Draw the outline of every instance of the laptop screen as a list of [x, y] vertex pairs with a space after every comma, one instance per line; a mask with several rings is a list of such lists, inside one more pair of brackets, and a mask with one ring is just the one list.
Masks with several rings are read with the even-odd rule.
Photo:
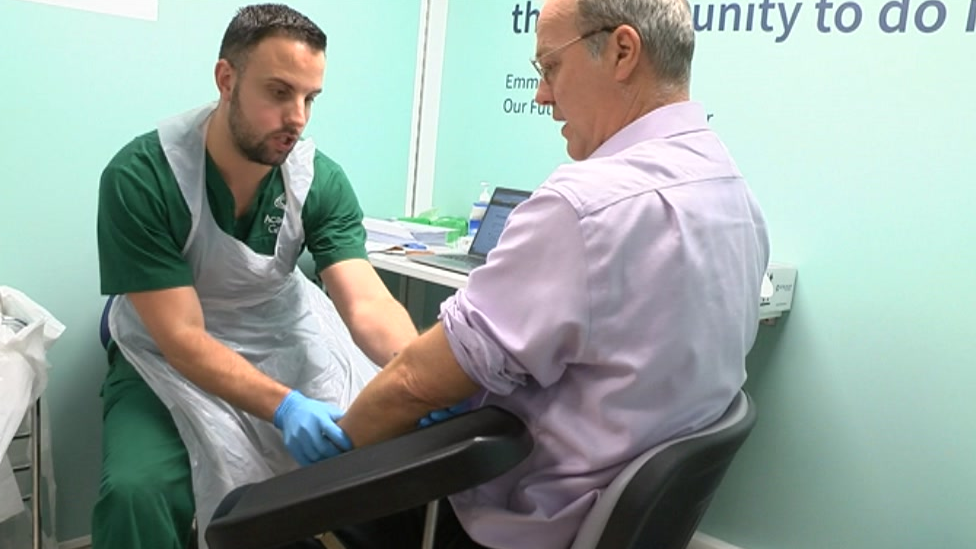
[[496, 246], [509, 215], [515, 207], [531, 195], [531, 191], [526, 191], [496, 187], [493, 193], [475, 237], [467, 253], [474, 255], [485, 256]]

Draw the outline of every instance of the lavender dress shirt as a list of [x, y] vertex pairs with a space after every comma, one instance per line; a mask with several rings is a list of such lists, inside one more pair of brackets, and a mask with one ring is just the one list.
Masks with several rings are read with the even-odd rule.
[[451, 347], [463, 370], [484, 389], [480, 401], [507, 409], [524, 419], [535, 439], [534, 453], [512, 471], [486, 484], [450, 498], [467, 533], [481, 545], [506, 549], [556, 549], [570, 546], [586, 513], [618, 472], [643, 451], [663, 441], [702, 428], [722, 414], [746, 379], [744, 361], [757, 333], [760, 282], [768, 263], [769, 245], [763, 214], [724, 145], [707, 125], [703, 106], [689, 101], [656, 109], [616, 133], [587, 159], [559, 167], [529, 198], [514, 210], [486, 265], [471, 273], [467, 287], [443, 303], [440, 315]]

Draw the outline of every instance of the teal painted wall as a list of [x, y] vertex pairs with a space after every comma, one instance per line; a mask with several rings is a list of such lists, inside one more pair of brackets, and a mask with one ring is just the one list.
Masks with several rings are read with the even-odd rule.
[[[864, 11], [862, 26], [848, 34], [819, 32], [813, 3], [804, 3], [791, 36], [779, 44], [771, 34], [702, 33], [693, 89], [715, 115], [712, 121], [754, 186], [771, 226], [774, 258], [798, 265], [797, 301], [788, 321], [764, 333], [750, 360], [750, 388], [760, 407], [760, 423], [730, 475], [703, 527], [717, 536], [753, 549], [976, 547], [976, 528], [971, 527], [976, 491], [974, 416], [976, 325], [972, 318], [976, 297], [964, 287], [976, 277], [976, 248], [966, 243], [976, 231], [973, 151], [976, 147], [976, 81], [968, 76], [976, 35], [966, 31], [968, 2], [946, 2], [945, 27], [935, 32], [883, 33], [878, 20], [883, 1], [857, 3]], [[933, 25], [937, 8], [929, 8], [921, 21]]]
[[[882, 32], [879, 16], [885, 1], [848, 2], [840, 11], [840, 27], [852, 27], [860, 10], [860, 26], [841, 33], [835, 19], [842, 2], [833, 2], [819, 29], [816, 2], [782, 2], [790, 14], [800, 6], [788, 37], [778, 9], [769, 13], [766, 32], [759, 18], [747, 29], [748, 2], [691, 2], [702, 8], [724, 4], [742, 8], [737, 32], [731, 20], [699, 33], [692, 92], [714, 116], [711, 123], [725, 140], [763, 205], [771, 230], [773, 260], [795, 264], [800, 269], [793, 311], [775, 327], [763, 327], [750, 357], [748, 386], [760, 409], [759, 423], [730, 471], [701, 527], [705, 532], [748, 549], [915, 549], [921, 547], [976, 547], [976, 530], [971, 526], [976, 490], [975, 454], [976, 322], [976, 298], [967, 286], [976, 278], [976, 248], [968, 243], [976, 232], [974, 171], [971, 158], [976, 147], [976, 80], [970, 75], [976, 45], [970, 0], [928, 2], [918, 22], [934, 31], [923, 34], [915, 25], [920, 1], [910, 1], [907, 32]], [[558, 127], [543, 117], [504, 113], [503, 100], [529, 101], [533, 91], [505, 89], [506, 75], [535, 76], [526, 60], [534, 54], [534, 36], [513, 33], [513, 6], [527, 7], [524, 0], [453, 1], [449, 10], [433, 204], [463, 215], [478, 192], [478, 180], [534, 189], [565, 155]]]
[[[481, 180], [487, 181], [491, 187], [500, 186], [531, 190], [540, 184], [558, 163], [570, 161], [556, 124], [547, 116], [528, 111], [535, 89], [508, 89], [509, 76], [513, 87], [537, 76], [529, 61], [535, 53], [534, 25], [530, 32], [513, 33], [513, 0], [455, 0], [449, 3], [434, 175], [433, 204], [443, 214], [467, 216], [472, 204], [479, 196]], [[526, 107], [522, 112], [505, 112], [507, 100]], [[531, 2], [535, 7], [542, 2]]]
[[[212, 71], [223, 30], [242, 2], [227, 0], [161, 0], [157, 22], [128, 19], [18, 1], [0, 1], [0, 166], [4, 180], [0, 187], [0, 284], [18, 288], [49, 309], [68, 329], [49, 355], [53, 366], [46, 396], [50, 405], [58, 501], [58, 537], [65, 541], [89, 534], [89, 515], [99, 482], [101, 404], [98, 394], [106, 363], [97, 340], [97, 322], [103, 300], [99, 295], [95, 235], [96, 194], [100, 170], [115, 151], [132, 137], [152, 128], [157, 120], [215, 99]], [[325, 86], [306, 134], [346, 168], [366, 211], [380, 215], [402, 214], [406, 188], [420, 2], [397, 0], [352, 4], [335, 0], [296, 0], [289, 3], [314, 19], [328, 34], [328, 63]]]

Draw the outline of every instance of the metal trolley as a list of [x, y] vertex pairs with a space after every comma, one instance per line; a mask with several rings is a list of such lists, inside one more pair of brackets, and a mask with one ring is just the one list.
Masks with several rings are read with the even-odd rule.
[[[25, 462], [18, 460], [13, 455], [11, 461], [15, 478], [25, 473], [30, 475], [30, 493], [23, 493], [24, 489], [21, 485], [23, 501], [31, 507], [32, 531], [32, 549], [42, 549], [41, 530], [41, 413], [40, 398], [28, 408], [21, 426], [13, 437], [11, 448], [23, 445], [25, 441], [28, 448], [29, 459]], [[25, 322], [17, 318], [3, 315], [0, 319], [3, 325], [17, 331], [26, 326]]]

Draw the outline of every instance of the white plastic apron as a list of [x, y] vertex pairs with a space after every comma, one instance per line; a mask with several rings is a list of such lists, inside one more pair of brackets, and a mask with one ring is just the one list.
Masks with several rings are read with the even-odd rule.
[[[300, 216], [313, 176], [314, 145], [308, 141], [298, 142], [282, 167], [286, 200], [274, 256], [260, 255], [220, 229], [213, 218], [207, 198], [205, 179], [205, 135], [207, 122], [214, 104], [164, 121], [158, 126], [161, 144], [192, 215], [192, 225], [183, 254], [194, 271], [194, 286], [200, 299], [208, 332], [269, 376], [309, 396], [334, 403], [345, 409], [378, 369], [355, 344], [328, 296], [295, 267], [305, 237]], [[109, 320], [111, 332], [121, 351], [170, 410], [190, 456], [200, 547], [206, 547], [203, 535], [218, 503], [233, 487], [270, 478], [298, 467], [286, 450], [281, 433], [271, 424], [239, 410], [193, 385], [165, 361], [128, 299], [121, 296], [113, 304]]]

